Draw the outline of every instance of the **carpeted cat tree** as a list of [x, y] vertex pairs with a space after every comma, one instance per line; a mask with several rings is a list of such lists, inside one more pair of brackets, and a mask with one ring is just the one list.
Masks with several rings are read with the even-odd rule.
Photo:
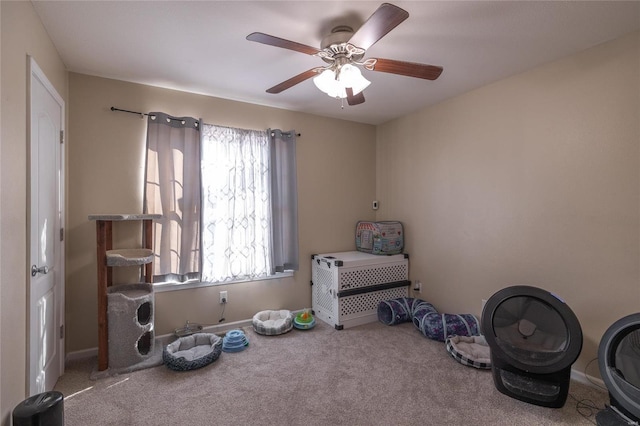
[[125, 368], [143, 362], [152, 355], [154, 347], [154, 294], [152, 284], [144, 283], [128, 284], [108, 287], [108, 320], [109, 340], [108, 344], [109, 356], [109, 367], [113, 369]]

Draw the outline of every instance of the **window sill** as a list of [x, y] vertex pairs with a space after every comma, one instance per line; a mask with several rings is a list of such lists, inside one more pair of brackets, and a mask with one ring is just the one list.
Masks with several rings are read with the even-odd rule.
[[194, 281], [183, 283], [165, 282], [167, 283], [154, 283], [154, 292], [158, 293], [163, 292], [182, 290], [205, 287], [225, 285], [232, 284], [263, 281], [286, 278], [294, 276], [294, 271], [289, 270], [274, 275], [258, 279], [253, 279], [229, 281], [220, 283], [212, 283], [208, 282]]

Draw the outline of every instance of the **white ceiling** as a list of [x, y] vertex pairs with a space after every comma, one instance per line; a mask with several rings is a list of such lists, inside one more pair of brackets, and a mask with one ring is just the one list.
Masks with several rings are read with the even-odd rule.
[[[249, 33], [260, 32], [319, 48], [321, 39], [336, 25], [345, 24], [357, 29], [383, 2], [354, 1], [33, 1], [35, 8], [69, 71], [140, 83], [371, 124], [379, 124], [479, 87], [640, 29], [640, 2], [599, 1], [397, 1], [392, 3], [410, 12], [410, 17], [370, 48], [365, 56], [440, 65], [445, 69], [438, 80], [432, 81], [364, 70], [362, 74], [373, 83], [365, 91], [366, 103], [348, 107], [320, 92], [309, 79], [279, 94], [267, 94], [265, 90], [304, 71], [324, 64], [320, 58], [245, 40]], [[137, 105], [117, 105], [122, 108], [136, 109]]]

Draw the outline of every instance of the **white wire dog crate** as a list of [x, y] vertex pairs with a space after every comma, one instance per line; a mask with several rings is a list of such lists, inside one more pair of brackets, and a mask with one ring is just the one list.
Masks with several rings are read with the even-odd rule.
[[408, 254], [390, 255], [374, 255], [357, 251], [343, 252], [312, 255], [312, 309], [317, 317], [339, 330], [345, 328], [376, 321], [378, 304], [382, 301], [403, 297], [408, 297], [409, 275]]

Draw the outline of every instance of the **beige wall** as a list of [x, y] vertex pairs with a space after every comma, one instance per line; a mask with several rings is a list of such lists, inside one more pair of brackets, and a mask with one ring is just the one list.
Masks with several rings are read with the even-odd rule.
[[28, 76], [27, 55], [31, 55], [66, 102], [67, 96], [67, 75], [64, 65], [34, 11], [30, 2], [4, 2], [0, 3], [1, 17], [1, 79], [2, 105], [1, 114], [0, 179], [3, 184], [0, 196], [1, 214], [0, 265], [1, 358], [0, 410], [0, 424], [9, 424], [11, 410], [26, 397], [26, 370], [27, 344], [26, 340], [27, 316], [27, 224], [27, 143], [27, 80]]
[[[217, 325], [220, 317], [219, 291], [228, 290], [229, 300], [224, 315], [228, 322], [249, 319], [259, 310], [280, 308], [295, 309], [310, 307], [310, 254], [354, 249], [354, 226], [358, 219], [370, 220], [374, 218], [371, 202], [375, 194], [375, 126], [366, 125], [136, 84], [70, 73], [69, 80], [69, 184], [67, 282], [67, 351], [74, 351], [97, 347], [95, 224], [86, 217], [91, 214], [141, 212], [146, 121], [135, 115], [110, 111], [110, 106], [137, 111], [161, 111], [177, 116], [201, 117], [207, 123], [251, 129], [279, 128], [284, 130], [293, 129], [302, 134], [297, 143], [300, 247], [300, 270], [291, 278], [168, 292], [156, 294], [156, 334], [166, 334], [188, 321]], [[136, 245], [139, 234], [128, 241]], [[116, 238], [123, 239], [122, 231]]]
[[[424, 282], [420, 297], [433, 303], [440, 312], [481, 314], [481, 301], [508, 285], [524, 284], [542, 287], [562, 297], [578, 317], [584, 332], [583, 353], [574, 367], [581, 371], [596, 355], [601, 335], [615, 320], [640, 309], [639, 181], [640, 113], [640, 32], [626, 37], [474, 91], [425, 110], [377, 127], [377, 197], [381, 204], [377, 219], [400, 219], [406, 226], [407, 250], [411, 255], [411, 278]], [[597, 362], [587, 372], [597, 376]]]

